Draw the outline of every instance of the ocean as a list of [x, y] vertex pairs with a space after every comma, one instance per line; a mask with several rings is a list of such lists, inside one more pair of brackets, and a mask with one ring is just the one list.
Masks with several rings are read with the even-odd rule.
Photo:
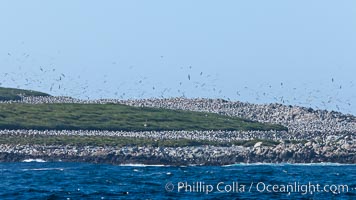
[[55, 162], [45, 162], [41, 160], [27, 160], [27, 162], [11, 163], [0, 163], [1, 178], [0, 185], [0, 199], [136, 199], [356, 199], [356, 165], [346, 165], [326, 163], [322, 164], [240, 164], [225, 166], [168, 166], [124, 165], [120, 166], [99, 164]]

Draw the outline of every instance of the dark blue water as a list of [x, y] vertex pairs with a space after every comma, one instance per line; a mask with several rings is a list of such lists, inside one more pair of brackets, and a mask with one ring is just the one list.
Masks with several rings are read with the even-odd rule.
[[196, 166], [184, 167], [156, 166], [123, 166], [101, 165], [82, 163], [1, 163], [0, 199], [223, 199], [346, 199], [356, 199], [356, 165], [339, 165], [335, 164], [313, 165], [291, 165], [287, 164], [273, 165], [237, 165], [221, 167]]

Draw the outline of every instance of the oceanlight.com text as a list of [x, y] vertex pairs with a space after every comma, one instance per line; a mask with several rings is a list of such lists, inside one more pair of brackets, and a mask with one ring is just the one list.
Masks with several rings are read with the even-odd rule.
[[295, 182], [284, 184], [277, 183], [279, 184], [259, 182], [241, 183], [237, 181], [225, 182], [218, 182], [213, 184], [202, 181], [190, 182], [185, 182], [184, 181], [175, 183], [169, 182], [165, 185], [165, 189], [167, 192], [188, 193], [200, 193], [204, 194], [217, 193], [288, 193], [286, 194], [298, 193], [304, 195], [308, 194], [323, 193], [341, 194], [346, 193], [352, 193], [356, 192], [356, 187], [353, 187], [346, 184], [324, 184], [309, 182], [305, 183]]

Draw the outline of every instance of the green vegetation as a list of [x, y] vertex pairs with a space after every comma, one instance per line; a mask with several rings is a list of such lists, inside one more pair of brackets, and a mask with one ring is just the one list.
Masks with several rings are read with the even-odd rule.
[[6, 88], [0, 87], [0, 101], [18, 100], [21, 100], [21, 96], [19, 95], [30, 96], [50, 96], [50, 95], [45, 93], [29, 90], [18, 89], [10, 88]]
[[[224, 116], [217, 114], [197, 112], [152, 108], [140, 108], [117, 104], [106, 104], [102, 105], [96, 104], [40, 104], [36, 105], [30, 104], [14, 103], [16, 104], [0, 104], [0, 129], [17, 129], [58, 130], [110, 130], [114, 131], [118, 130], [127, 131], [143, 131], [184, 130], [279, 130], [288, 130], [284, 126], [260, 123], [240, 118]], [[28, 96], [48, 96], [50, 95], [40, 92], [19, 89], [5, 88], [0, 87], [0, 101], [13, 100], [21, 100], [21, 95]]]
[[285, 140], [284, 142], [287, 144], [303, 144], [303, 145], [309, 141], [307, 140]]
[[141, 108], [117, 104], [36, 104], [38, 105], [17, 103], [15, 104], [0, 104], [0, 129], [17, 129], [58, 130], [108, 130], [139, 131], [149, 131], [154, 130], [158, 131], [167, 130], [287, 130], [287, 128], [279, 125], [265, 124], [235, 117], [231, 117], [210, 113], [183, 111], [165, 109], [151, 108]]
[[113, 137], [107, 136], [45, 136], [41, 135], [31, 136], [18, 136], [13, 135], [7, 136], [2, 135], [0, 138], [0, 144], [17, 145], [60, 145], [83, 146], [110, 146], [114, 147], [133, 146], [142, 146], [165, 147], [173, 147], [196, 146], [208, 145], [219, 146], [229, 146], [233, 145], [249, 147], [254, 146], [255, 143], [259, 142], [263, 142], [262, 145], [265, 146], [274, 146], [279, 144], [279, 142], [267, 140], [250, 140], [246, 141], [242, 140], [241, 141], [225, 142], [216, 142], [204, 140], [190, 140], [186, 139], [170, 140], [159, 140], [144, 138]]

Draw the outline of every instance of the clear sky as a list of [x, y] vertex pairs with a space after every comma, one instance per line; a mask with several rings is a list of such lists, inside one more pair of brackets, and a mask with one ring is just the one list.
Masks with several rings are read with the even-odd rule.
[[39, 1], [3, 0], [0, 5], [0, 86], [34, 89], [57, 95], [65, 95], [83, 98], [136, 98], [181, 96], [221, 98], [259, 103], [276, 102], [295, 105], [301, 105], [356, 114], [356, 24], [356, 0], [301, 0], [287, 1], [283, 0], [219, 1], [198, 0], [160, 1], [123, 1], [115, 0], [97, 1], [83, 0]]

